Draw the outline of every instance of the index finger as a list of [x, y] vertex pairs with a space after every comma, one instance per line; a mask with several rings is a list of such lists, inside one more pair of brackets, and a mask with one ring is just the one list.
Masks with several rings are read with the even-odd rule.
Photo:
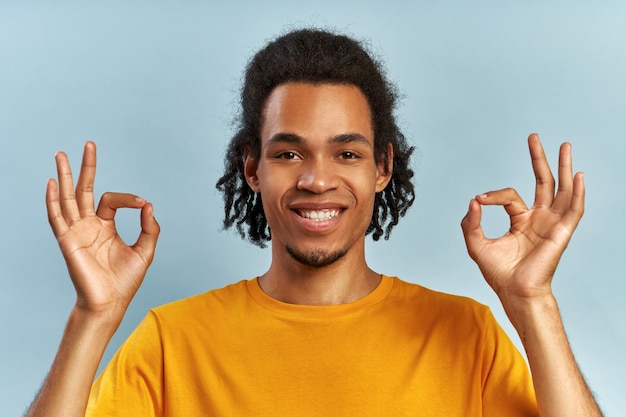
[[103, 194], [100, 200], [96, 214], [99, 217], [104, 220], [113, 220], [115, 216], [117, 209], [124, 208], [134, 208], [139, 209], [145, 206], [147, 202], [146, 200], [133, 194], [125, 193], [108, 192]]
[[544, 151], [537, 134], [534, 133], [529, 136], [528, 141], [531, 158], [536, 181], [535, 197], [534, 206], [536, 207], [551, 206], [554, 198], [555, 186], [555, 181], [546, 158]]
[[94, 185], [96, 170], [96, 146], [94, 142], [89, 141], [85, 143], [81, 167], [75, 193], [78, 207], [81, 217], [94, 214]]

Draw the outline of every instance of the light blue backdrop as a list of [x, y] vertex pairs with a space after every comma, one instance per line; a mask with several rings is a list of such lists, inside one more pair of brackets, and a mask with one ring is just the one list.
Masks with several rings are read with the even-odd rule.
[[[517, 344], [518, 340], [496, 299], [466, 254], [459, 225], [470, 198], [481, 191], [516, 186], [529, 202], [533, 194], [533, 179], [525, 141], [529, 132], [538, 131], [554, 164], [560, 141], [572, 141], [576, 169], [586, 171], [587, 212], [561, 264], [554, 286], [576, 357], [608, 416], [620, 416], [626, 408], [624, 347], [626, 343], [625, 227], [626, 87], [626, 6], [621, 2], [571, 2], [356, 1], [280, 2], [257, 2], [125, 2], [0, 2], [0, 414], [20, 415], [43, 380], [52, 359], [73, 301], [73, 290], [46, 218], [43, 194], [47, 178], [55, 174], [53, 156], [58, 149], [68, 152], [77, 172], [84, 140], [95, 140], [99, 147], [98, 193], [109, 190], [133, 192], [153, 201], [162, 232], [155, 262], [107, 353], [106, 361], [150, 307], [259, 274], [268, 266], [269, 253], [242, 242], [233, 233], [220, 231], [222, 204], [213, 185], [221, 173], [224, 146], [229, 137], [243, 66], [254, 51], [286, 28], [304, 25], [329, 26], [371, 41], [371, 47], [387, 64], [390, 77], [398, 83], [405, 96], [399, 112], [400, 121], [412, 143], [418, 146], [416, 203], [389, 242], [368, 244], [371, 267], [440, 290], [467, 295], [491, 306]], [[487, 209], [487, 230], [493, 235], [505, 232], [507, 225], [503, 212]], [[122, 235], [132, 241], [138, 230], [137, 212], [121, 212]]]

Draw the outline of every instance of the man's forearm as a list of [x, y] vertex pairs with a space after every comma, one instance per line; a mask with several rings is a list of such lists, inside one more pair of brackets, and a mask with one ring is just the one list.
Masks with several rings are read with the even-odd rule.
[[562, 416], [572, 417], [577, 416], [601, 416], [602, 414], [576, 362], [565, 332], [556, 300], [551, 295], [539, 300], [530, 301], [526, 300], [520, 302], [514, 307], [505, 308], [520, 336], [528, 358], [540, 412], [541, 417]]
[[65, 417], [84, 416], [91, 386], [100, 361], [111, 337], [119, 325], [120, 319], [102, 316], [97, 317], [74, 308], [71, 313], [62, 338], [58, 351], [48, 375], [41, 390], [27, 413], [27, 417], [44, 416], [61, 416]]

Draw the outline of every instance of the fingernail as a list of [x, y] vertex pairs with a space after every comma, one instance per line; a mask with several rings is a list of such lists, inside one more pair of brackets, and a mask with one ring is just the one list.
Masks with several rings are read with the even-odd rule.
[[145, 203], [146, 201], [145, 199], [140, 197], [137, 197], [135, 198], [136, 202], [141, 203]]
[[489, 196], [485, 193], [478, 195], [477, 198], [485, 199]]

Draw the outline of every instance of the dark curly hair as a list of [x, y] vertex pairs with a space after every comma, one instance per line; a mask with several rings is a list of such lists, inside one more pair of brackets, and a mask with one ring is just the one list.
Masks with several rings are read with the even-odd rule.
[[244, 176], [244, 151], [248, 148], [252, 157], [259, 160], [261, 145], [260, 133], [263, 121], [262, 114], [267, 98], [277, 86], [287, 82], [298, 82], [348, 84], [358, 86], [369, 102], [374, 133], [374, 154], [377, 161], [384, 157], [386, 171], [389, 165], [388, 143], [393, 145], [393, 171], [391, 180], [383, 191], [376, 194], [372, 218], [366, 234], [372, 233], [374, 241], [383, 236], [388, 239], [391, 231], [415, 200], [414, 187], [411, 180], [414, 174], [409, 161], [414, 148], [409, 146], [397, 125], [393, 113], [397, 98], [396, 88], [386, 80], [382, 66], [369, 55], [362, 44], [346, 36], [316, 29], [301, 29], [280, 36], [258, 52], [248, 64], [241, 93], [241, 112], [237, 118], [238, 130], [231, 140], [226, 153], [224, 174], [218, 181], [215, 187], [223, 193], [225, 216], [223, 223], [225, 229], [234, 226], [242, 237], [261, 247], [272, 237], [263, 209], [261, 197], [250, 189]]

